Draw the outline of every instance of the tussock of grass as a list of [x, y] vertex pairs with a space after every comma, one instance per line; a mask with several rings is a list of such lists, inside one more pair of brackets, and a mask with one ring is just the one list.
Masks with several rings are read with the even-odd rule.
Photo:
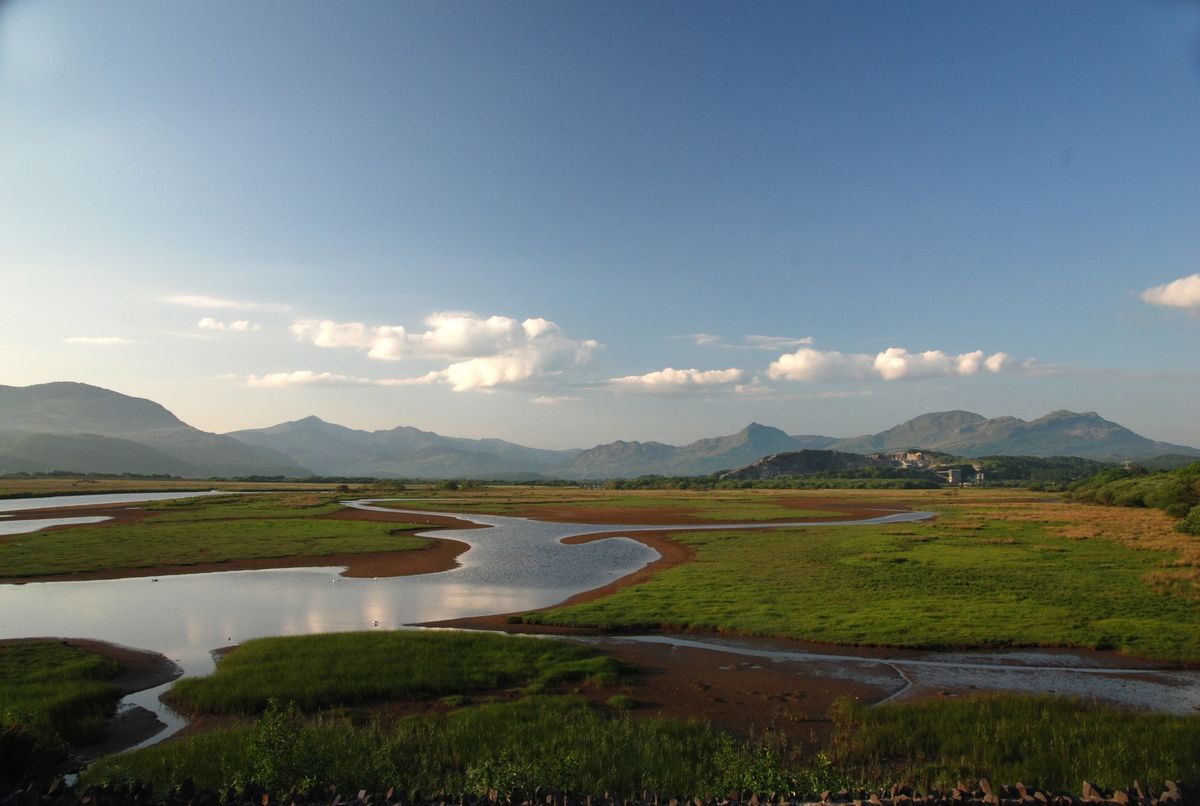
[[714, 777], [713, 757], [728, 741], [704, 725], [661, 720], [637, 720], [615, 717], [576, 698], [537, 697], [511, 703], [490, 704], [440, 715], [409, 717], [390, 725], [355, 726], [327, 719], [307, 724], [285, 709], [271, 710], [255, 728], [215, 732], [105, 760], [87, 769], [84, 784], [137, 778], [166, 788], [190, 778], [199, 786], [223, 787], [234, 781], [253, 780], [276, 790], [333, 784], [348, 790], [363, 788], [381, 791], [394, 785], [401, 791], [485, 792], [493, 787], [505, 792], [544, 786], [592, 792], [690, 791]]
[[1054, 790], [1076, 792], [1084, 778], [1107, 788], [1128, 787], [1133, 781], [1196, 780], [1200, 773], [1200, 716], [1184, 717], [1133, 712], [1072, 699], [1043, 696], [996, 695], [968, 699], [899, 704], [873, 708], [843, 700], [835, 712], [834, 760], [854, 777], [881, 785], [903, 780], [922, 788], [953, 786], [956, 781], [989, 777], [992, 781], [1015, 782]]
[[258, 639], [246, 642], [223, 659], [211, 676], [180, 680], [171, 695], [182, 707], [201, 712], [247, 714], [263, 710], [271, 698], [294, 702], [305, 711], [391, 700], [426, 699], [493, 689], [520, 687], [542, 688], [563, 682], [617, 675], [621, 669], [619, 662], [585, 647], [563, 641], [480, 633], [403, 631], [346, 633]]
[[114, 661], [92, 652], [70, 646], [60, 641], [29, 641], [0, 646], [0, 725], [21, 725], [49, 742], [60, 739], [68, 743], [78, 743], [98, 739], [103, 730], [104, 724], [119, 698], [118, 689], [107, 681], [119, 671], [119, 665]]

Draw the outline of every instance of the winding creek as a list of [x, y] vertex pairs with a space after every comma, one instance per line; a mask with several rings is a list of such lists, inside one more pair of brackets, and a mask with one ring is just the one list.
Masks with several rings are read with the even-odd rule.
[[[934, 513], [905, 511], [863, 521], [630, 526], [544, 522], [520, 518], [473, 514], [453, 516], [490, 527], [485, 529], [442, 529], [421, 534], [458, 540], [471, 546], [454, 570], [416, 576], [356, 580], [340, 576], [340, 566], [0, 585], [0, 638], [47, 636], [83, 637], [160, 652], [178, 664], [187, 676], [206, 674], [214, 668], [213, 651], [254, 637], [376, 629], [395, 629], [426, 622], [538, 609], [622, 578], [659, 558], [658, 552], [630, 537], [611, 537], [576, 545], [562, 544], [565, 538], [587, 534], [825, 526], [898, 523], [930, 518]], [[765, 648], [747, 642], [655, 635], [608, 639], [663, 642], [713, 649], [760, 662], [796, 664], [797, 674], [850, 677], [877, 684], [892, 697], [905, 696], [919, 686], [1011, 690], [1048, 690], [1093, 695], [1139, 707], [1182, 713], [1200, 707], [1200, 672], [1150, 668], [1111, 668], [1067, 653], [904, 653], [904, 657], [882, 657], [846, 652], [817, 653]], [[122, 707], [140, 706], [154, 712], [168, 727], [142, 745], [158, 742], [183, 727], [185, 721], [158, 700], [170, 684], [130, 695]], [[100, 501], [90, 496], [0, 502], [0, 512], [180, 497], [184, 494], [159, 494]], [[405, 511], [358, 500], [347, 506], [402, 515]], [[38, 521], [0, 519], [0, 524], [16, 529]]]

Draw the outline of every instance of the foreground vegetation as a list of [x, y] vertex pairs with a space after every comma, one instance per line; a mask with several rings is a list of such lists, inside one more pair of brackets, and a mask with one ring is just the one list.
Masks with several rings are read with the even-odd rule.
[[102, 761], [88, 769], [83, 783], [115, 783], [135, 779], [170, 788], [186, 780], [220, 789], [252, 780], [277, 792], [337, 785], [341, 791], [395, 789], [399, 792], [530, 792], [537, 786], [587, 793], [723, 794], [731, 791], [790, 792], [816, 797], [825, 789], [884, 787], [904, 780], [920, 788], [943, 787], [982, 776], [1063, 791], [1076, 791], [1084, 778], [1106, 787], [1128, 786], [1133, 780], [1196, 779], [1200, 774], [1200, 718], [1142, 714], [1065, 699], [1007, 696], [874, 707], [842, 702], [834, 712], [835, 734], [829, 748], [815, 755], [802, 755], [775, 733], [741, 741], [701, 723], [638, 717], [588, 703], [577, 697], [538, 697], [402, 718], [393, 722], [332, 717], [305, 718], [297, 708], [272, 704], [259, 722], [250, 727], [216, 731]]
[[306, 493], [259, 496], [197, 498], [143, 505], [154, 513], [133, 523], [80, 526], [64, 530], [12, 536], [0, 543], [0, 577], [17, 578], [279, 558], [300, 556], [318, 558], [332, 555], [419, 549], [431, 545], [428, 539], [402, 533], [419, 527], [415, 524], [354, 522], [321, 518], [341, 508], [332, 496]]
[[536, 692], [563, 682], [585, 680], [605, 684], [615, 682], [622, 670], [618, 661], [579, 645], [546, 639], [448, 631], [427, 632], [403, 631], [342, 633], [252, 640], [244, 643], [223, 659], [211, 676], [180, 680], [172, 690], [172, 702], [191, 712], [246, 714], [261, 712], [272, 698], [294, 703], [309, 711], [390, 700], [416, 700], [517, 687]]
[[1200, 661], [1200, 546], [1172, 530], [1170, 519], [1154, 512], [1080, 507], [1014, 493], [951, 491], [896, 494], [894, 501], [939, 512], [935, 521], [881, 526], [694, 532], [671, 537], [695, 549], [694, 561], [659, 572], [650, 582], [622, 589], [599, 600], [524, 616], [529, 622], [601, 627], [697, 629], [806, 639], [834, 643], [936, 648], [1026, 645], [1092, 647], [1164, 660]]
[[956, 781], [988, 777], [997, 782], [1021, 782], [1064, 791], [1076, 791], [1085, 778], [1109, 788], [1129, 786], [1134, 780], [1157, 782], [1167, 779], [1200, 780], [1200, 716], [1183, 717], [1135, 712], [1067, 698], [1044, 696], [992, 695], [959, 700], [942, 700], [871, 707], [843, 700], [834, 714], [833, 756], [839, 766], [861, 780], [883, 783], [905, 780], [922, 788], [953, 786]]
[[[577, 696], [536, 695], [470, 705], [463, 695], [515, 685], [539, 693], [572, 681], [613, 682], [619, 670], [615, 662], [591, 649], [559, 640], [474, 633], [370, 633], [267, 639], [246, 643], [223, 660], [213, 676], [179, 683], [179, 700], [206, 713], [264, 711], [257, 721], [106, 759], [88, 769], [84, 784], [142, 780], [164, 789], [187, 781], [220, 789], [253, 781], [277, 792], [337, 785], [341, 790], [473, 792], [531, 790], [537, 786], [591, 793], [722, 794], [734, 790], [815, 795], [826, 789], [881, 787], [903, 780], [923, 788], [952, 786], [958, 780], [985, 777], [1059, 790], [1075, 790], [1085, 777], [1107, 787], [1125, 786], [1134, 780], [1195, 779], [1200, 775], [1200, 718], [1139, 713], [1075, 699], [1005, 695], [870, 707], [845, 700], [834, 706], [832, 739], [818, 753], [789, 744], [782, 732], [737, 738], [700, 722], [640, 717], [628, 697], [609, 697], [609, 705], [597, 705]], [[441, 709], [393, 718], [391, 705], [445, 695]], [[374, 709], [329, 707], [364, 704], [378, 706]], [[272, 689], [281, 699], [261, 700]]]
[[14, 780], [22, 773], [47, 771], [63, 754], [68, 745], [98, 740], [120, 696], [117, 688], [108, 681], [121, 670], [117, 663], [96, 653], [70, 646], [62, 641], [18, 641], [0, 646], [0, 781]]
[[364, 788], [381, 791], [393, 786], [402, 791], [486, 792], [489, 788], [531, 790], [536, 786], [551, 786], [591, 792], [689, 791], [699, 783], [709, 785], [717, 773], [713, 759], [731, 742], [704, 724], [622, 718], [575, 697], [537, 697], [515, 702], [488, 704], [443, 714], [410, 716], [388, 725], [374, 721], [360, 726], [334, 717], [307, 721], [294, 709], [274, 707], [253, 728], [213, 732], [104, 761], [88, 769], [84, 783], [114, 782], [133, 778], [168, 787], [189, 778], [200, 786], [223, 787], [252, 780], [276, 791], [334, 784], [349, 792]]

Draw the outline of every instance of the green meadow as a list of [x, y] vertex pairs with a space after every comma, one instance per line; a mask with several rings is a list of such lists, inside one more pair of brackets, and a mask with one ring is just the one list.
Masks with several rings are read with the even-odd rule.
[[108, 681], [121, 669], [116, 662], [101, 655], [52, 640], [14, 642], [0, 645], [0, 784], [49, 775], [64, 756], [69, 745], [95, 741], [102, 736], [107, 718], [111, 715], [120, 696], [119, 689]]
[[108, 681], [121, 669], [115, 660], [53, 640], [15, 642], [0, 646], [0, 723], [24, 726], [45, 737], [55, 737], [71, 743], [93, 740], [98, 737], [119, 696], [117, 689]]
[[0, 577], [18, 578], [303, 556], [317, 558], [333, 555], [418, 549], [430, 546], [430, 540], [405, 533], [421, 527], [417, 524], [358, 522], [321, 518], [341, 507], [329, 497], [300, 494], [192, 499], [145, 505], [153, 514], [132, 523], [80, 526], [63, 530], [12, 536], [0, 542]]
[[309, 711], [395, 700], [422, 700], [442, 696], [514, 688], [535, 691], [570, 681], [614, 682], [622, 671], [619, 662], [578, 645], [547, 639], [449, 631], [399, 631], [342, 633], [250, 640], [222, 659], [213, 675], [180, 680], [172, 690], [172, 702], [190, 712], [252, 714], [263, 710], [270, 699], [292, 702]]
[[[621, 670], [591, 649], [557, 640], [472, 633], [371, 633], [255, 640], [233, 651], [211, 676], [181, 683], [178, 699], [204, 713], [263, 712], [251, 721], [100, 761], [87, 769], [83, 784], [141, 780], [163, 789], [188, 781], [220, 789], [253, 781], [275, 791], [324, 788], [470, 793], [530, 791], [536, 786], [586, 793], [701, 795], [748, 791], [816, 796], [824, 789], [885, 787], [902, 780], [924, 789], [982, 777], [1072, 792], [1085, 777], [1105, 787], [1128, 786], [1133, 780], [1194, 779], [1200, 772], [1200, 718], [1139, 713], [1069, 698], [1017, 696], [987, 696], [870, 707], [844, 700], [833, 708], [833, 735], [822, 750], [800, 749], [769, 728], [754, 736], [736, 737], [700, 722], [640, 716], [626, 695], [616, 694], [600, 705], [573, 694], [581, 686], [618, 681]], [[430, 711], [399, 717], [389, 706], [441, 698]], [[501, 700], [489, 698], [509, 686]]]
[[738, 491], [709, 491], [698, 493], [663, 491], [629, 492], [567, 488], [528, 488], [498, 486], [479, 493], [422, 493], [419, 499], [380, 503], [381, 505], [401, 509], [541, 517], [551, 513], [556, 517], [568, 517], [574, 511], [595, 510], [644, 512], [652, 516], [658, 512], [669, 512], [702, 521], [725, 522], [746, 522], [835, 518], [846, 514], [830, 507], [806, 507], [781, 503], [779, 499], [797, 497], [769, 493]]
[[983, 496], [960, 500], [930, 496], [912, 502], [939, 511], [935, 521], [885, 526], [835, 527], [681, 533], [671, 537], [695, 549], [693, 561], [661, 571], [649, 582], [625, 588], [600, 600], [523, 616], [530, 623], [633, 629], [687, 629], [803, 639], [842, 644], [945, 648], [1039, 645], [1118, 649], [1128, 654], [1174, 661], [1200, 661], [1200, 602], [1197, 598], [1195, 552], [1159, 513], [1125, 511], [1142, 519], [1131, 529], [1107, 517], [1112, 510]]
[[996, 783], [1023, 783], [1075, 793], [1084, 779], [1106, 788], [1129, 787], [1135, 779], [1158, 787], [1165, 779], [1192, 781], [1200, 779], [1200, 717], [1142, 713], [1062, 697], [1044, 696], [990, 695], [971, 698], [896, 704], [874, 707], [843, 701], [834, 712], [835, 733], [830, 752], [838, 767], [851, 777], [884, 785], [903, 780], [921, 788], [954, 786], [959, 780], [972, 781], [986, 776]]
[[165, 788], [189, 779], [199, 786], [222, 787], [252, 780], [277, 792], [337, 785], [343, 791], [383, 791], [393, 786], [404, 793], [440, 791], [485, 793], [490, 789], [531, 791], [537, 785], [591, 792], [691, 791], [699, 782], [707, 787], [717, 774], [713, 758], [731, 741], [703, 724], [623, 717], [578, 698], [539, 696], [511, 702], [485, 704], [444, 713], [356, 723], [333, 717], [304, 718], [297, 710], [274, 708], [252, 727], [216, 731], [101, 761], [87, 770], [83, 784], [140, 780]]

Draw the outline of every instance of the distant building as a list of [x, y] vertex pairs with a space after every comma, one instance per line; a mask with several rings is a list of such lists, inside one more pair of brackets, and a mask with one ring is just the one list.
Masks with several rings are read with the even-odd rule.
[[961, 485], [963, 480], [961, 468], [952, 468], [944, 471], [939, 471], [939, 473], [945, 477], [949, 484], [954, 485]]

